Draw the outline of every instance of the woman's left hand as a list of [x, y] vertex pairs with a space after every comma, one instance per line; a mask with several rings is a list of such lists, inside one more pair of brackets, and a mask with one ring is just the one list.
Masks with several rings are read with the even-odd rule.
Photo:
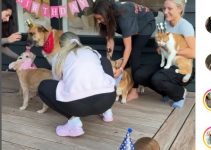
[[114, 73], [114, 78], [115, 78], [119, 77], [122, 73], [122, 69], [118, 68], [120, 69], [116, 69]]

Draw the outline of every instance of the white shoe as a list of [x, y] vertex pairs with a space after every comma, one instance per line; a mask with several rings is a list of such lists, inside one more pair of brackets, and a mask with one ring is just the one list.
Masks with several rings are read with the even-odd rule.
[[82, 127], [82, 123], [79, 117], [72, 117], [71, 120], [70, 118], [66, 124], [57, 126], [56, 130], [56, 134], [59, 136], [65, 136], [76, 137], [80, 136], [84, 134], [84, 131]]
[[105, 122], [109, 122], [113, 121], [113, 114], [111, 108], [109, 109], [105, 112], [103, 114], [103, 119]]

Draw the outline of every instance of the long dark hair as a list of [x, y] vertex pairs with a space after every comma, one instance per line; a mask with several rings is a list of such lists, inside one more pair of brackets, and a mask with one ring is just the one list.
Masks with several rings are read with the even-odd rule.
[[[93, 6], [93, 13], [101, 15], [104, 19], [105, 20], [105, 24], [99, 24], [100, 30], [100, 34], [105, 37], [112, 38], [114, 36], [116, 29], [116, 17], [119, 13], [118, 12], [115, 8], [114, 1], [112, 0], [96, 0], [96, 1]], [[97, 27], [97, 22], [95, 18], [95, 24]]]
[[9, 9], [13, 10], [13, 8], [11, 4], [8, 0], [2, 0], [2, 11]]
[[[8, 37], [11, 33], [15, 32], [13, 31], [14, 29], [14, 25], [13, 16], [11, 16], [9, 22], [2, 22], [2, 37]], [[7, 0], [2, 0], [2, 11], [7, 10], [9, 9], [13, 11], [13, 7], [11, 3], [11, 1]]]

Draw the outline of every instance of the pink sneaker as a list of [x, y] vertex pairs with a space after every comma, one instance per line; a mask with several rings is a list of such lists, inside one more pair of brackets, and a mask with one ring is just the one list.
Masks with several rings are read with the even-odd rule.
[[107, 111], [102, 114], [103, 118], [103, 119], [105, 122], [109, 122], [113, 121], [113, 114], [111, 109], [108, 109]]
[[74, 117], [76, 118], [73, 118], [69, 120], [68, 121], [66, 124], [57, 126], [56, 130], [56, 134], [59, 136], [66, 136], [75, 137], [80, 136], [84, 134], [84, 131], [82, 127], [82, 123], [80, 119], [78, 117]]

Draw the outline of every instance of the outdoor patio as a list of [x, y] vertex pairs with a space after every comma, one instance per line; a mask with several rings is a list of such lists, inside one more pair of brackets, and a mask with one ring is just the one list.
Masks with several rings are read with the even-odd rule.
[[114, 116], [114, 121], [110, 123], [103, 122], [99, 116], [91, 116], [82, 118], [84, 125], [85, 134], [82, 136], [77, 138], [63, 137], [58, 137], [55, 133], [55, 129], [57, 125], [65, 122], [67, 119], [50, 109], [46, 113], [42, 114], [38, 114], [36, 111], [42, 107], [40, 100], [38, 97], [30, 101], [28, 109], [20, 112], [19, 108], [22, 104], [22, 97], [17, 95], [19, 89], [19, 85], [16, 73], [12, 72], [2, 72], [2, 150], [117, 150], [124, 138], [128, 127], [132, 128], [133, 130], [131, 137], [134, 142], [139, 138], [144, 136], [153, 137], [158, 141], [162, 150], [195, 150], [195, 93], [189, 92], [186, 100], [185, 105], [182, 109], [174, 109], [169, 106], [169, 103], [165, 103], [160, 102], [161, 96], [146, 88], [144, 92], [139, 99], [126, 104], [123, 104], [116, 102], [113, 108]]

